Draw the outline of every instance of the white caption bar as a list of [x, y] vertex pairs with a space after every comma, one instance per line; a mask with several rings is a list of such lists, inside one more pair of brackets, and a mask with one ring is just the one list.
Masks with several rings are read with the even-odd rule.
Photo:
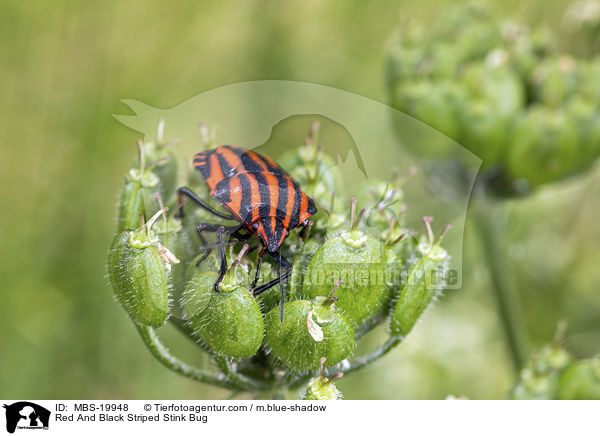
[[0, 423], [3, 428], [0, 433], [6, 430], [20, 436], [34, 435], [114, 435], [125, 434], [168, 435], [174, 432], [189, 432], [213, 434], [218, 431], [237, 432], [244, 435], [262, 435], [275, 433], [291, 435], [363, 434], [368, 436], [377, 431], [411, 434], [505, 435], [510, 434], [535, 434], [554, 435], [600, 433], [597, 420], [600, 402], [476, 401], [347, 401], [316, 402], [282, 401], [78, 401], [4, 400]]

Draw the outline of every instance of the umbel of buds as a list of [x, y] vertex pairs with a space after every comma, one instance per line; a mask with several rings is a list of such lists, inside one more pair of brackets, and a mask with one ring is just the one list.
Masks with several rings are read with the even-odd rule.
[[[163, 140], [164, 123], [160, 123], [156, 141], [139, 144], [139, 157], [128, 172], [118, 208], [118, 230], [108, 254], [108, 270], [115, 297], [132, 320], [152, 355], [170, 369], [192, 379], [238, 392], [250, 392], [256, 395], [297, 396], [310, 400], [342, 398], [333, 381], [360, 369], [383, 356], [402, 341], [442, 289], [443, 282], [431, 282], [430, 273], [446, 268], [448, 256], [441, 246], [441, 237], [434, 241], [428, 218], [423, 238], [404, 226], [402, 186], [397, 176], [393, 181], [378, 180], [368, 183], [349, 199], [342, 190], [342, 173], [318, 141], [318, 125], [314, 124], [305, 144], [283, 156], [280, 163], [319, 203], [319, 210], [304, 227], [292, 230], [282, 244], [283, 255], [293, 266], [292, 272], [282, 284], [284, 293], [283, 320], [281, 314], [279, 285], [255, 296], [256, 286], [276, 278], [281, 265], [262, 256], [260, 241], [255, 236], [241, 242], [234, 237], [224, 240], [205, 232], [198, 238], [198, 224], [215, 220], [193, 204], [180, 202], [174, 190], [177, 182], [191, 186], [215, 209], [222, 207], [213, 200], [197, 174], [177, 174], [176, 169], [190, 166], [178, 164], [170, 147], [177, 142]], [[172, 355], [160, 337], [161, 327], [168, 321], [213, 359], [217, 371], [205, 370], [188, 365]], [[377, 325], [388, 325], [388, 339], [371, 353], [359, 356], [353, 355], [361, 338]], [[388, 278], [390, 270], [401, 273], [397, 277], [411, 277], [407, 283]], [[204, 148], [214, 147], [211, 141], [203, 137]]]
[[[389, 97], [393, 106], [428, 124], [483, 159], [480, 180], [487, 192], [501, 197], [526, 194], [545, 184], [559, 181], [585, 171], [600, 155], [600, 136], [597, 129], [600, 110], [599, 87], [600, 61], [597, 56], [598, 20], [587, 13], [573, 12], [579, 2], [574, 2], [563, 22], [571, 24], [572, 28], [549, 29], [541, 26], [531, 27], [521, 22], [499, 19], [484, 6], [468, 3], [446, 12], [440, 18], [439, 25], [425, 29], [415, 22], [405, 22], [389, 53], [388, 72]], [[419, 141], [418, 156], [437, 159], [454, 159], [457, 146], [448, 141], [434, 148], [422, 147]], [[573, 29], [597, 29], [570, 39]], [[585, 26], [579, 18], [583, 16], [591, 19]], [[581, 48], [596, 47], [588, 52]]]

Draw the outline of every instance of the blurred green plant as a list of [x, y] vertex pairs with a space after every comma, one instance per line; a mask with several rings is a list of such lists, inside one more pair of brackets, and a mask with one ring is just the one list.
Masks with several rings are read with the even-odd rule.
[[[387, 74], [388, 93], [393, 106], [430, 125], [459, 143], [483, 160], [476, 183], [471, 209], [490, 274], [491, 286], [515, 371], [524, 365], [528, 337], [501, 239], [506, 221], [505, 211], [498, 200], [528, 195], [543, 186], [583, 174], [600, 155], [600, 60], [596, 58], [600, 25], [600, 3], [587, 0], [571, 4], [565, 13], [561, 32], [540, 25], [530, 26], [515, 20], [502, 20], [482, 4], [460, 5], [442, 16], [437, 25], [424, 27], [414, 22], [405, 22], [389, 52]], [[432, 162], [433, 173], [442, 173], [455, 158], [450, 141], [447, 145], [429, 149], [425, 145], [414, 152]], [[467, 171], [459, 161], [454, 176]]]
[[[126, 177], [119, 207], [119, 231], [109, 252], [108, 268], [114, 292], [152, 354], [168, 368], [189, 378], [229, 389], [235, 392], [246, 391], [265, 396], [282, 397], [295, 390], [305, 399], [336, 399], [342, 397], [333, 380], [370, 364], [383, 356], [404, 339], [444, 287], [449, 257], [433, 234], [428, 216], [424, 218], [425, 234], [421, 236], [404, 227], [401, 181], [372, 180], [356, 200], [345, 198], [340, 173], [318, 143], [318, 124], [313, 126], [306, 143], [282, 158], [285, 170], [305, 184], [312, 184], [318, 201], [325, 204], [305, 229], [290, 231], [283, 248], [285, 256], [294, 264], [292, 283], [288, 283], [282, 318], [280, 312], [279, 289], [273, 288], [256, 297], [252, 293], [251, 277], [258, 266], [259, 257], [250, 253], [249, 246], [233, 238], [226, 243], [229, 254], [238, 253], [216, 289], [214, 284], [219, 272], [219, 257], [206, 249], [217, 245], [212, 243], [200, 248], [190, 239], [196, 224], [210, 218], [206, 211], [180, 203], [174, 192], [174, 173], [179, 166], [162, 139], [163, 123], [159, 122], [158, 142], [139, 143], [140, 152], [128, 174], [142, 174], [137, 178]], [[172, 355], [156, 333], [167, 319], [211, 357], [219, 371], [214, 373], [188, 365]], [[387, 340], [372, 352], [358, 357], [351, 357], [358, 341], [378, 325], [389, 325]], [[193, 172], [187, 176], [187, 184], [205, 195], [206, 201], [212, 202], [204, 181]], [[265, 264], [261, 277], [278, 270], [275, 265]], [[140, 225], [133, 230], [121, 228], [132, 223], [135, 211]], [[204, 149], [214, 147], [211, 135], [204, 135]], [[182, 213], [166, 216], [168, 206]], [[141, 183], [141, 179], [151, 179], [156, 183]], [[154, 215], [145, 223], [144, 214]], [[364, 207], [357, 213], [357, 204]]]
[[562, 343], [562, 336], [564, 329], [559, 323], [559, 332], [554, 342], [533, 353], [520, 372], [519, 379], [509, 398], [522, 400], [533, 399], [553, 399], [574, 400], [578, 399], [595, 400], [600, 399], [600, 356], [577, 361]]
[[[599, 82], [600, 61], [592, 56], [575, 55], [571, 47], [560, 47], [560, 36], [541, 26], [531, 27], [515, 21], [503, 21], [483, 6], [470, 4], [455, 9], [427, 31], [415, 23], [409, 23], [390, 51], [387, 80], [391, 104], [437, 129], [464, 146], [483, 160], [480, 180], [487, 192], [501, 197], [527, 194], [537, 187], [581, 173], [600, 155], [600, 130], [597, 123], [600, 116]], [[586, 5], [573, 5], [564, 19], [574, 27], [587, 29], [577, 40], [576, 46], [597, 44], [600, 18], [592, 14], [599, 3], [585, 1]], [[433, 150], [418, 150], [431, 158], [452, 158], [451, 145]]]

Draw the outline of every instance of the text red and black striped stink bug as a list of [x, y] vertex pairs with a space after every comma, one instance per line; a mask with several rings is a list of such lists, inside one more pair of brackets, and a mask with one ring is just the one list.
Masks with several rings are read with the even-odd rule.
[[[314, 201], [305, 194], [294, 179], [271, 159], [249, 150], [227, 145], [223, 145], [216, 148], [198, 153], [194, 158], [194, 167], [204, 178], [210, 190], [210, 195], [230, 211], [230, 215], [218, 211], [212, 208], [186, 187], [179, 188], [178, 192], [180, 203], [184, 195], [209, 212], [218, 217], [239, 222], [239, 226], [225, 226], [218, 224], [201, 223], [196, 227], [201, 239], [206, 244], [202, 234], [203, 230], [216, 232], [221, 265], [220, 274], [215, 284], [216, 291], [227, 269], [223, 239], [225, 233], [239, 240], [245, 240], [255, 234], [262, 243], [255, 278], [252, 284], [253, 294], [257, 295], [280, 283], [281, 319], [283, 319], [283, 280], [291, 274], [292, 266], [281, 254], [280, 247], [290, 230], [300, 226], [306, 226], [309, 218], [317, 212]], [[260, 272], [262, 257], [266, 252], [279, 263], [279, 276], [275, 279], [256, 287]]]

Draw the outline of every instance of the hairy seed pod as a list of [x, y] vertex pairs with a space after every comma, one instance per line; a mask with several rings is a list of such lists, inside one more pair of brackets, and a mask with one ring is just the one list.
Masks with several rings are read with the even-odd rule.
[[137, 230], [133, 231], [126, 230], [119, 232], [113, 241], [108, 258], [108, 271], [115, 295], [133, 320], [139, 323], [155, 327], [161, 327], [167, 320], [169, 304], [168, 271], [166, 265], [177, 260], [168, 250], [160, 244], [155, 234], [150, 230], [151, 220], [148, 225], [144, 225]]
[[[192, 247], [187, 235], [183, 230], [180, 220], [172, 216], [158, 221], [154, 226], [154, 230], [158, 237], [161, 244], [170, 250], [180, 262], [172, 264], [170, 273], [168, 277], [171, 290], [171, 297], [176, 303], [180, 301], [184, 292], [186, 285], [186, 272], [188, 265], [194, 254]], [[181, 316], [180, 308], [180, 304], [175, 304], [172, 308], [172, 314], [176, 316]]]
[[[152, 171], [142, 171], [137, 168], [131, 168], [126, 176], [123, 189], [120, 197], [118, 213], [118, 230], [133, 229], [138, 228], [140, 216], [146, 214], [146, 203], [148, 196], [146, 193], [158, 187], [159, 179]], [[153, 200], [151, 204], [156, 204]]]
[[[178, 168], [177, 159], [171, 148], [172, 143], [168, 142], [164, 140], [164, 133], [165, 125], [164, 120], [160, 119], [158, 123], [155, 140], [143, 143], [143, 152], [147, 164], [151, 167], [154, 174], [158, 177], [159, 183], [150, 193], [153, 197], [157, 192], [168, 205], [174, 195], [176, 186]], [[147, 205], [154, 203], [150, 201]]]
[[407, 336], [421, 316], [443, 289], [445, 273], [449, 257], [446, 252], [440, 245], [440, 240], [434, 242], [428, 220], [426, 222], [428, 233], [428, 240], [422, 240], [417, 249], [417, 258], [410, 267], [406, 280], [400, 291], [393, 310], [390, 329], [393, 336]]
[[202, 341], [218, 354], [236, 358], [248, 358], [255, 354], [262, 342], [264, 331], [264, 325], [262, 315], [257, 302], [245, 287], [241, 286], [237, 281], [226, 276], [219, 286], [220, 292], [216, 293], [213, 286], [216, 278], [216, 273], [208, 272], [203, 272], [193, 278], [186, 293], [190, 300], [187, 307], [190, 316], [198, 309], [204, 305], [203, 309], [189, 320], [198, 337]]
[[[261, 308], [263, 314], [280, 305], [280, 290], [279, 286], [273, 286], [273, 287], [255, 297]], [[277, 277], [278, 271], [277, 267], [265, 262], [262, 263], [260, 274], [261, 277], [257, 283], [263, 283]], [[286, 281], [289, 281], [289, 277]], [[292, 298], [289, 295], [288, 298]]]
[[289, 299], [292, 300], [301, 298], [302, 294], [302, 287], [307, 268], [312, 258], [320, 246], [320, 244], [313, 240], [308, 240], [304, 245], [300, 253], [294, 262], [292, 271], [288, 280], [290, 289], [289, 294]]
[[385, 283], [385, 274], [386, 265], [383, 244], [375, 238], [357, 230], [351, 230], [343, 233], [326, 241], [317, 251], [310, 261], [304, 280], [303, 291], [305, 298], [312, 299], [318, 296], [327, 296], [329, 292], [338, 279], [342, 280], [341, 286], [336, 295], [339, 299], [337, 306], [352, 320], [355, 325], [360, 325], [369, 320], [382, 310], [389, 298], [389, 293]]
[[214, 271], [205, 271], [196, 274], [188, 281], [185, 287], [185, 290], [180, 302], [183, 312], [183, 318], [190, 320], [200, 315], [208, 305], [214, 291], [214, 283], [218, 275], [218, 273]]
[[196, 275], [202, 272], [214, 272], [219, 270], [220, 262], [217, 254], [214, 249], [207, 257], [205, 253], [207, 252], [203, 251], [191, 260], [186, 268], [185, 277], [186, 280], [189, 280]]
[[158, 158], [153, 171], [160, 180], [158, 192], [165, 200], [168, 204], [175, 193], [177, 177], [177, 159], [174, 153], [169, 149], [165, 149], [158, 155], [163, 155]]
[[340, 192], [343, 186], [343, 181], [338, 167], [336, 163], [329, 155], [324, 152], [323, 148], [319, 142], [319, 123], [315, 122], [312, 126], [304, 145], [296, 148], [286, 153], [278, 159], [279, 164], [302, 186], [305, 192], [321, 204], [327, 204], [332, 191], [333, 192]]
[[265, 345], [272, 355], [290, 369], [301, 371], [318, 369], [320, 365], [320, 359], [324, 356], [331, 365], [337, 364], [348, 356], [354, 347], [355, 343], [355, 336], [351, 323], [345, 316], [338, 312], [333, 304], [325, 304], [325, 297], [320, 297], [312, 301], [300, 300], [284, 303], [284, 318], [281, 322], [279, 309], [275, 308], [265, 315]]

